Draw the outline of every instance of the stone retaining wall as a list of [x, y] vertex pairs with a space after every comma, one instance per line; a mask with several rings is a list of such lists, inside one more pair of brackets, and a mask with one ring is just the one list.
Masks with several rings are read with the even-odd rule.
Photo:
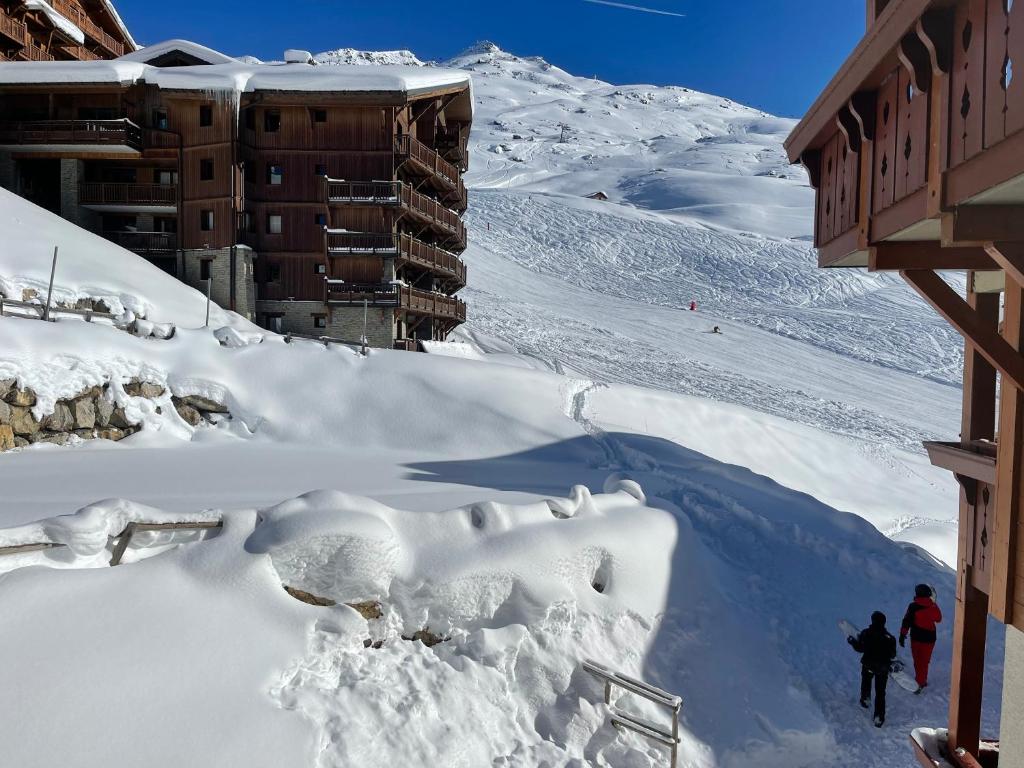
[[[1, 379], [0, 384], [0, 452], [41, 442], [64, 445], [74, 440], [103, 439], [118, 441], [142, 429], [142, 425], [131, 421], [121, 406], [116, 405], [110, 391], [109, 383], [87, 389], [70, 398], [58, 400], [52, 412], [38, 419], [31, 411], [37, 402], [36, 393], [30, 388], [19, 388], [14, 379]], [[173, 396], [171, 401], [179, 416], [192, 426], [230, 416], [225, 406], [210, 399], [195, 395]], [[123, 386], [126, 395], [153, 400], [164, 398], [166, 391], [164, 385], [133, 379]], [[160, 414], [160, 406], [155, 410]]]

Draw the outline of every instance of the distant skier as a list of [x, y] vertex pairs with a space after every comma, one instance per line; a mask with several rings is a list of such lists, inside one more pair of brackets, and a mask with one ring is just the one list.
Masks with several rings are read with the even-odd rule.
[[721, 330], [719, 326], [714, 326], [712, 332], [714, 334], [722, 334]]
[[942, 621], [941, 611], [934, 600], [934, 590], [927, 584], [918, 584], [915, 589], [915, 600], [909, 605], [902, 622], [899, 641], [900, 647], [905, 647], [906, 638], [909, 632], [911, 640], [911, 647], [918, 689], [915, 693], [921, 693], [928, 684], [928, 674], [930, 662], [936, 639], [936, 624]]
[[690, 311], [696, 311], [697, 307], [697, 305], [696, 301], [691, 301], [689, 307]]
[[865, 709], [869, 707], [871, 696], [872, 681], [874, 685], [874, 725], [879, 728], [884, 724], [886, 711], [886, 688], [891, 664], [896, 655], [896, 638], [886, 630], [886, 617], [884, 613], [877, 611], [871, 615], [871, 626], [864, 630], [856, 637], [849, 637], [848, 642], [855, 651], [862, 654], [861, 662], [862, 666], [860, 704]]

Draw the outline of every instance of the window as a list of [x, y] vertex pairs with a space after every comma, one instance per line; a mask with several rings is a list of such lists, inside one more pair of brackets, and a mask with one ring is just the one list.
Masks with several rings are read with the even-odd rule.
[[212, 105], [200, 105], [199, 110], [199, 127], [208, 127], [213, 125], [213, 114]]
[[211, 279], [211, 271], [212, 259], [203, 259], [200, 263], [200, 280], [207, 281]]
[[176, 185], [178, 180], [177, 175], [177, 171], [167, 170], [158, 170], [156, 178], [157, 183], [164, 186]]
[[167, 111], [163, 108], [155, 108], [153, 111], [153, 118], [152, 123], [155, 128], [167, 130], [169, 125]]
[[275, 110], [266, 110], [264, 113], [264, 132], [276, 132], [280, 129], [281, 121], [280, 112]]
[[326, 328], [326, 316], [322, 315], [313, 315], [314, 325], [315, 328]]
[[256, 232], [254, 218], [251, 212], [246, 211], [242, 213], [242, 228], [245, 232], [254, 233]]
[[267, 214], [267, 234], [281, 234], [282, 230], [282, 218], [280, 214]]
[[283, 329], [283, 316], [279, 315], [268, 315], [267, 319], [268, 325], [268, 329], [276, 333], [281, 333]]
[[328, 175], [327, 168], [326, 164], [315, 164], [315, 175], [320, 176], [326, 177]]
[[200, 229], [203, 231], [212, 231], [214, 228], [214, 214], [212, 210], [200, 210]]
[[154, 231], [160, 233], [176, 233], [176, 219], [163, 217], [154, 217]]
[[274, 164], [268, 164], [267, 167], [266, 182], [270, 185], [281, 185], [283, 181], [283, 166]]
[[321, 213], [317, 213], [315, 216], [315, 224], [322, 227], [327, 226], [327, 218], [326, 214]]
[[209, 181], [214, 179], [214, 160], [210, 158], [200, 159], [200, 181]]
[[326, 275], [326, 264], [318, 263], [314, 265], [314, 274], [321, 275]]
[[269, 263], [267, 270], [267, 282], [278, 282], [280, 279], [280, 275], [281, 271], [279, 263]]
[[245, 109], [245, 127], [249, 130], [255, 130], [256, 126], [256, 111], [254, 108]]
[[311, 109], [312, 121], [314, 123], [327, 123], [327, 113], [326, 109]]

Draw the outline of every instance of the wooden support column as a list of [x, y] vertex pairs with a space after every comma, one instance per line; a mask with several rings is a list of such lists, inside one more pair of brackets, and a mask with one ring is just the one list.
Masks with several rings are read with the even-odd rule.
[[1008, 279], [1012, 279], [1019, 285], [1024, 285], [1024, 243], [1014, 242], [994, 242], [985, 244], [985, 250], [995, 263], [1006, 272]]
[[[1000, 408], [997, 459], [997, 487], [992, 552], [992, 576], [990, 594], [990, 613], [1005, 624], [1014, 623], [1014, 593], [1016, 570], [1016, 543], [1021, 504], [1024, 499], [1024, 389], [1019, 382], [1010, 382], [1004, 375], [1000, 389]], [[1019, 283], [1007, 274], [1006, 282], [1003, 327], [1005, 342], [1015, 350], [1020, 350], [1024, 335], [1024, 283]]]
[[[959, 503], [959, 535], [949, 717], [949, 741], [952, 749], [962, 748], [974, 756], [979, 748], [988, 607], [988, 596], [973, 586], [968, 557], [973, 545], [975, 507], [962, 488]], [[996, 371], [969, 340], [965, 345], [961, 442], [995, 438], [996, 400]], [[977, 294], [972, 289], [973, 275], [968, 273], [967, 303], [985, 327], [997, 332], [999, 319], [999, 294]]]

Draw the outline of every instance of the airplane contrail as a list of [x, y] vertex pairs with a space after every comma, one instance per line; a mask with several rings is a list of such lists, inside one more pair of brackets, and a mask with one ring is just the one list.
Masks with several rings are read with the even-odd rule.
[[584, 2], [603, 5], [646, 13], [678, 17], [684, 17], [685, 14], [656, 9], [608, 0], [584, 0]]

